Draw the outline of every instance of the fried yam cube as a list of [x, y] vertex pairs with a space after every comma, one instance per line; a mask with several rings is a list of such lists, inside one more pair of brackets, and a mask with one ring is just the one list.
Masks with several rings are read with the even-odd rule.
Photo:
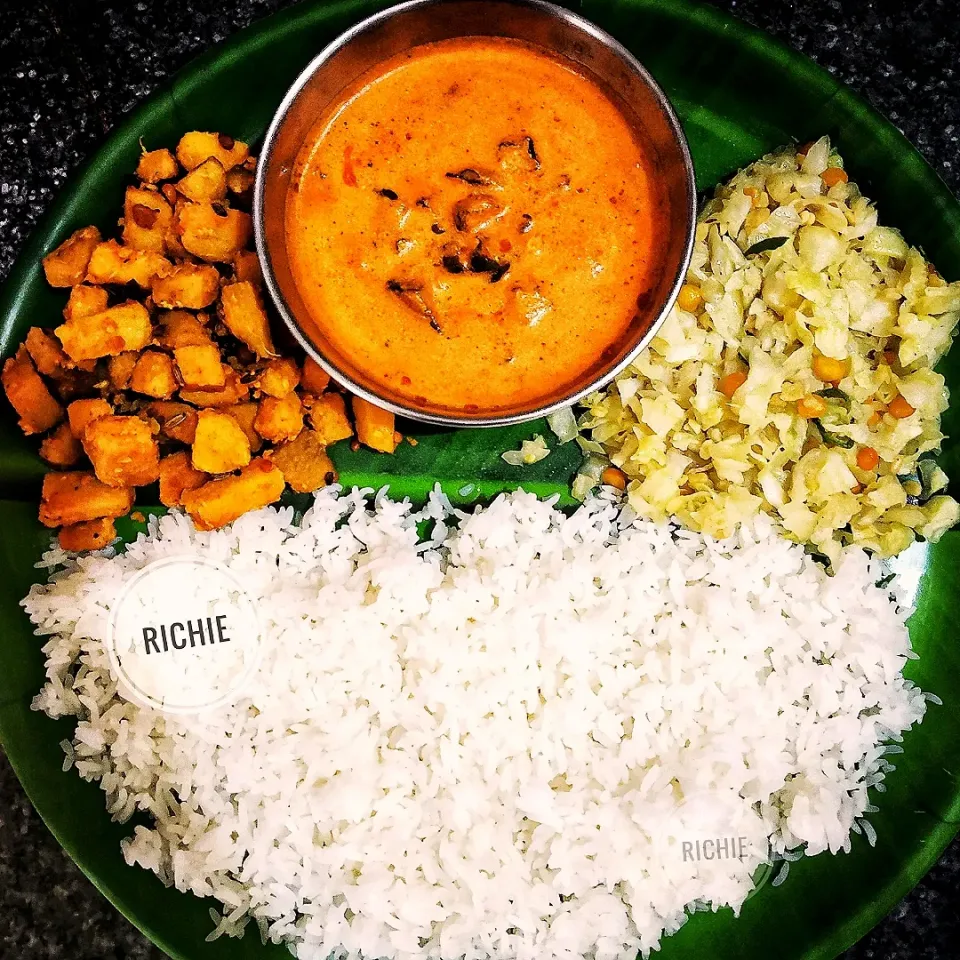
[[140, 350], [150, 342], [152, 331], [150, 316], [144, 305], [132, 300], [92, 315], [70, 320], [54, 330], [66, 353], [74, 362], [118, 354], [123, 352]]
[[268, 454], [273, 463], [280, 468], [286, 482], [296, 493], [309, 493], [336, 482], [338, 478], [337, 472], [318, 434], [309, 428], [304, 428], [296, 438], [280, 445]]
[[91, 471], [55, 472], [46, 474], [43, 481], [39, 518], [43, 525], [49, 527], [67, 526], [102, 518], [115, 518], [125, 515], [132, 509], [134, 502], [134, 490], [130, 487], [109, 486], [100, 481]]
[[399, 436], [395, 430], [395, 414], [377, 406], [362, 398], [354, 396], [351, 402], [355, 420], [358, 440], [363, 444], [375, 450], [390, 454], [394, 453], [399, 442]]
[[167, 349], [174, 350], [189, 346], [212, 346], [213, 342], [211, 335], [204, 321], [205, 315], [198, 316], [183, 310], [173, 310], [163, 316], [156, 340], [157, 344]]
[[125, 192], [124, 213], [122, 239], [125, 246], [134, 249], [162, 254], [166, 252], [165, 238], [172, 224], [173, 212], [168, 202], [159, 192], [136, 187], [128, 187]]
[[163, 437], [189, 445], [194, 442], [198, 419], [198, 412], [188, 404], [174, 401], [157, 401], [147, 405], [141, 413], [156, 422]]
[[78, 284], [72, 288], [63, 315], [67, 322], [100, 313], [107, 309], [109, 300], [108, 292], [101, 287], [84, 284]]
[[202, 345], [180, 346], [173, 351], [177, 371], [182, 385], [190, 389], [222, 389], [226, 384], [226, 373], [217, 347], [212, 343]]
[[129, 388], [138, 393], [161, 399], [169, 399], [176, 392], [178, 385], [174, 375], [174, 362], [167, 354], [157, 351], [149, 350], [142, 353], [137, 360], [129, 382]]
[[301, 386], [305, 392], [318, 396], [323, 394], [330, 382], [330, 376], [313, 358], [308, 356], [304, 362], [301, 375]]
[[227, 473], [247, 465], [251, 458], [250, 445], [243, 430], [237, 421], [227, 413], [214, 410], [201, 410], [198, 415], [197, 429], [192, 449], [192, 464], [195, 469], [214, 474]]
[[137, 363], [139, 355], [135, 352], [128, 351], [109, 358], [108, 363], [108, 378], [111, 389], [121, 391], [129, 388], [130, 380]]
[[196, 203], [188, 202], [178, 208], [175, 221], [175, 232], [186, 251], [206, 261], [231, 263], [236, 254], [249, 243], [252, 231], [251, 219], [248, 214], [228, 207], [222, 203]]
[[222, 165], [216, 157], [209, 157], [185, 175], [176, 185], [178, 192], [187, 199], [194, 202], [211, 202], [223, 200], [226, 196], [227, 190], [227, 178]]
[[281, 398], [268, 396], [261, 399], [254, 423], [255, 430], [265, 439], [274, 442], [290, 440], [297, 436], [303, 427], [303, 408], [300, 398], [292, 392]]
[[79, 460], [83, 453], [81, 444], [74, 435], [68, 423], [64, 422], [42, 440], [39, 452], [42, 459], [53, 466], [61, 468], [72, 466]]
[[206, 473], [194, 468], [186, 451], [180, 451], [160, 459], [159, 474], [160, 502], [169, 507], [180, 506], [184, 492], [200, 487], [209, 479]]
[[159, 474], [159, 448], [148, 423], [137, 416], [120, 416], [112, 415], [91, 421], [85, 428], [82, 440], [84, 449], [92, 464], [97, 478], [108, 486], [121, 487], [146, 485], [157, 479]]
[[247, 281], [259, 287], [263, 282], [262, 272], [258, 256], [255, 252], [248, 250], [241, 250], [235, 255], [233, 263], [235, 281]]
[[231, 334], [243, 342], [260, 357], [271, 357], [277, 354], [271, 337], [268, 318], [255, 288], [248, 280], [225, 285], [222, 290], [219, 310], [221, 319]]
[[163, 148], [142, 153], [136, 169], [136, 174], [139, 179], [148, 183], [155, 184], [165, 180], [173, 179], [179, 172], [179, 167], [173, 153], [168, 149]]
[[58, 400], [54, 397], [37, 371], [25, 346], [21, 346], [14, 357], [8, 358], [3, 367], [0, 379], [7, 398], [19, 416], [19, 425], [25, 436], [44, 432], [58, 423], [63, 418], [64, 410]]
[[74, 400], [67, 406], [67, 417], [71, 432], [78, 441], [82, 441], [87, 425], [98, 419], [113, 415], [113, 409], [107, 401], [99, 398]]
[[37, 327], [33, 327], [28, 332], [24, 342], [25, 347], [37, 371], [45, 376], [54, 377], [61, 376], [69, 362], [59, 343], [52, 333], [47, 330]]
[[338, 441], [353, 436], [353, 429], [347, 416], [344, 399], [342, 395], [335, 393], [326, 393], [309, 401], [308, 408], [308, 420], [321, 439], [325, 446], [329, 446]]
[[161, 194], [171, 207], [172, 216], [164, 232], [164, 241], [167, 254], [178, 263], [191, 258], [181, 243], [177, 228], [177, 219], [180, 208], [185, 202], [173, 183], [165, 183], [160, 189]]
[[63, 527], [58, 534], [58, 541], [62, 549], [73, 552], [80, 552], [101, 549], [107, 546], [115, 540], [117, 535], [113, 518], [104, 517]]
[[188, 170], [192, 170], [211, 157], [216, 158], [225, 170], [229, 170], [245, 161], [249, 155], [248, 145], [225, 134], [196, 131], [185, 133], [178, 144], [175, 153], [181, 165]]
[[198, 407], [214, 407], [229, 406], [246, 400], [249, 395], [249, 387], [242, 382], [238, 374], [228, 364], [223, 364], [222, 368], [224, 372], [225, 380], [224, 387], [218, 390], [193, 390], [181, 389], [180, 394], [181, 399]]
[[245, 402], [222, 408], [224, 413], [229, 415], [235, 419], [245, 434], [249, 443], [251, 452], [256, 453], [263, 446], [263, 439], [256, 430], [254, 424], [258, 412], [259, 406], [256, 402]]
[[167, 309], [179, 309], [200, 310], [210, 305], [216, 300], [220, 287], [220, 276], [213, 266], [184, 263], [175, 266], [162, 276], [155, 278], [152, 285], [152, 297], [156, 306]]
[[245, 513], [268, 505], [276, 501], [283, 492], [285, 484], [281, 470], [263, 457], [253, 459], [237, 476], [230, 476], [210, 481], [196, 489], [184, 493], [182, 501], [184, 507], [198, 529], [203, 530], [217, 529], [237, 519]]
[[112, 239], [100, 243], [95, 247], [89, 261], [86, 276], [86, 282], [94, 284], [124, 284], [132, 282], [144, 289], [150, 289], [154, 278], [163, 274], [170, 269], [170, 261], [160, 253], [150, 250], [143, 250], [125, 246]]
[[46, 279], [49, 285], [55, 287], [71, 287], [81, 283], [86, 275], [93, 252], [101, 240], [100, 232], [96, 227], [90, 226], [76, 231], [59, 246], [45, 257], [42, 262]]
[[254, 382], [254, 387], [264, 394], [278, 398], [284, 397], [296, 389], [300, 381], [300, 372], [296, 362], [289, 358], [276, 358], [268, 362]]

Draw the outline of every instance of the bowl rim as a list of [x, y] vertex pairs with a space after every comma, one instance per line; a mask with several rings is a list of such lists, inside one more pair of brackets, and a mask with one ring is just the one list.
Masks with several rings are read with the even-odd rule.
[[306, 353], [335, 380], [356, 396], [397, 415], [421, 422], [450, 427], [497, 427], [532, 421], [570, 407], [608, 384], [629, 367], [657, 334], [673, 308], [691, 262], [695, 239], [697, 212], [697, 194], [694, 163], [684, 131], [671, 102], [662, 88], [638, 59], [612, 35], [577, 13], [546, 0], [498, 0], [509, 5], [529, 8], [572, 25], [613, 51], [620, 60], [644, 82], [661, 110], [678, 149], [682, 163], [686, 196], [683, 210], [674, 212], [675, 221], [680, 213], [684, 214], [682, 254], [667, 295], [645, 331], [635, 344], [618, 362], [566, 397], [519, 413], [466, 415], [436, 413], [384, 398], [357, 381], [322, 354], [303, 332], [277, 281], [266, 236], [264, 196], [267, 170], [277, 137], [288, 113], [302, 91], [322, 65], [361, 34], [375, 29], [387, 21], [415, 9], [427, 9], [465, 1], [461, 0], [406, 0], [371, 15], [343, 32], [320, 51], [299, 74], [282, 99], [268, 126], [258, 158], [254, 187], [252, 215], [255, 246], [261, 265], [265, 287], [288, 329]]

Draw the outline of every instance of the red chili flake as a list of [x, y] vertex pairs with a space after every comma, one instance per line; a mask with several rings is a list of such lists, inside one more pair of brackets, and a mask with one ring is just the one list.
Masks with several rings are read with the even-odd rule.
[[352, 159], [353, 148], [352, 145], [347, 145], [344, 150], [344, 158], [342, 179], [345, 185], [353, 187], [357, 185], [357, 179], [354, 171]]
[[410, 385], [412, 382], [410, 377], [403, 375], [400, 381], [402, 385]]
[[511, 250], [512, 246], [511, 242], [508, 239], [504, 238], [499, 241], [499, 249], [503, 252], [507, 252]]

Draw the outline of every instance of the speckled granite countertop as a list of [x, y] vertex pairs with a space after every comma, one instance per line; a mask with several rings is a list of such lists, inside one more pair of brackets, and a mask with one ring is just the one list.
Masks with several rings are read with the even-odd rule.
[[[282, 0], [235, 0], [228, 4], [197, 0], [43, 0], [35, 4], [0, 2], [0, 277], [6, 276], [29, 231], [71, 171], [92, 152], [118, 118], [191, 57], [245, 25], [287, 4]], [[955, 52], [960, 46], [960, 15], [954, 0], [714, 0], [716, 4], [775, 34], [868, 96], [915, 143], [954, 190], [960, 190], [960, 93]], [[163, 956], [107, 903], [60, 849], [30, 806], [6, 760], [0, 754], [0, 959], [5, 960], [162, 960]], [[955, 843], [922, 883], [890, 916], [846, 955], [846, 960], [947, 960], [960, 957], [960, 843]]]

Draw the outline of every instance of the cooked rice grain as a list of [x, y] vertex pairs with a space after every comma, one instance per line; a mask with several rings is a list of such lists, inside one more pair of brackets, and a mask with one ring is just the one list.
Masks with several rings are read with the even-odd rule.
[[[324, 491], [298, 527], [289, 508], [260, 510], [217, 532], [197, 532], [180, 513], [151, 520], [151, 531], [113, 559], [98, 554], [72, 561], [23, 603], [46, 642], [47, 682], [34, 705], [52, 716], [75, 715], [80, 720], [67, 756], [83, 777], [101, 782], [114, 818], [146, 810], [153, 820], [124, 843], [124, 856], [182, 890], [219, 900], [213, 935], [239, 933], [251, 916], [265, 938], [287, 942], [302, 960], [340, 956], [375, 958], [635, 958], [708, 903], [739, 908], [752, 889], [751, 874], [770, 852], [843, 850], [868, 807], [867, 782], [882, 785], [888, 741], [922, 718], [927, 701], [900, 673], [909, 648], [903, 609], [875, 584], [883, 571], [859, 549], [846, 553], [834, 578], [763, 519], [725, 543], [645, 522], [620, 533], [616, 508], [596, 499], [569, 517], [524, 492], [500, 498], [484, 511], [455, 515], [440, 497], [420, 516], [379, 494], [372, 509], [357, 491], [341, 497]], [[121, 584], [150, 560], [189, 551], [227, 565], [256, 600], [265, 628], [263, 661], [249, 700], [197, 717], [166, 716], [118, 699], [101, 642], [110, 606]], [[751, 845], [745, 860], [683, 862], [676, 841], [708, 834], [748, 837]], [[415, 523], [433, 520], [433, 540], [418, 544]]]

